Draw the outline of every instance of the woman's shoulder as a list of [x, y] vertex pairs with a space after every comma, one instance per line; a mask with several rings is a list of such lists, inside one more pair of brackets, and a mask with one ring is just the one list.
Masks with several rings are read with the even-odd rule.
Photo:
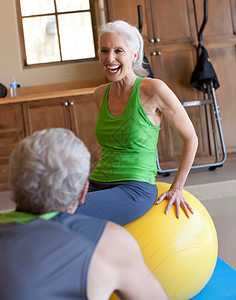
[[143, 78], [141, 82], [140, 88], [143, 95], [145, 95], [149, 97], [155, 95], [157, 96], [162, 94], [166, 92], [169, 89], [166, 84], [162, 80], [154, 78]]
[[100, 107], [104, 97], [105, 92], [109, 84], [110, 83], [105, 83], [107, 84], [103, 84], [97, 87], [94, 92], [94, 97], [97, 102], [99, 106]]
[[146, 77], [142, 79], [141, 84], [142, 88], [146, 90], [152, 89], [151, 90], [163, 89], [167, 88], [167, 85], [163, 82], [165, 81], [159, 80], [161, 79], [151, 78]]

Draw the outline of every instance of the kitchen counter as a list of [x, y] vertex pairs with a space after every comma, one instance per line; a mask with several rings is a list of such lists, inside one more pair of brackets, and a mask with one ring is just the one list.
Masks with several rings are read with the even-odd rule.
[[92, 94], [96, 88], [97, 87], [91, 87], [87, 88], [83, 88], [66, 90], [48, 92], [36, 93], [21, 95], [12, 98], [11, 99], [9, 91], [7, 97], [3, 98], [0, 99], [0, 105], [7, 104], [19, 103], [24, 102], [40, 100], [50, 99], [62, 97], [67, 97], [83, 95]]

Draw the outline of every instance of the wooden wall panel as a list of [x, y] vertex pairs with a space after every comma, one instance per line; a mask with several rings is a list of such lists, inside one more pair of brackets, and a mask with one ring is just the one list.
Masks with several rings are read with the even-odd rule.
[[215, 48], [209, 48], [209, 55], [211, 58], [212, 63], [216, 72], [220, 83], [220, 87], [216, 90], [216, 94], [217, 100], [220, 110], [221, 121], [226, 147], [228, 153], [232, 153], [236, 152], [236, 88], [236, 81], [235, 83], [236, 75], [236, 45], [222, 45], [219, 47]]

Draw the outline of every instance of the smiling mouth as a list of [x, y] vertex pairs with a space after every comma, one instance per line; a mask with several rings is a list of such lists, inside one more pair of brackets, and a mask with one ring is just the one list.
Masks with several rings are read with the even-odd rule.
[[109, 72], [109, 73], [114, 74], [116, 74], [121, 67], [121, 65], [117, 66], [114, 66], [110, 67], [112, 66], [108, 67], [107, 65], [107, 68]]

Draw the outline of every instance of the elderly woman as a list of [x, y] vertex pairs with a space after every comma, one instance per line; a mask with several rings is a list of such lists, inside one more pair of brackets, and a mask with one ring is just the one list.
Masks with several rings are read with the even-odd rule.
[[[168, 200], [166, 215], [169, 211], [171, 206], [175, 205], [177, 218], [180, 218], [180, 207], [188, 217], [194, 212], [182, 195], [182, 190], [195, 156], [198, 142], [194, 128], [185, 110], [175, 95], [162, 80], [146, 78], [147, 72], [143, 67], [143, 42], [142, 37], [136, 28], [123, 21], [116, 21], [102, 26], [99, 32], [99, 60], [105, 74], [110, 82], [97, 88], [94, 96], [100, 108], [96, 129], [96, 136], [102, 148], [101, 158], [90, 178], [90, 191], [87, 195], [85, 203], [77, 212], [111, 220], [122, 225], [126, 224], [138, 218], [148, 211], [155, 202], [160, 203], [164, 199]], [[170, 188], [166, 193], [162, 194], [158, 201], [156, 202], [157, 192], [155, 181], [157, 171], [156, 158], [156, 148], [162, 117], [166, 119], [183, 140], [183, 149], [178, 171]]]

